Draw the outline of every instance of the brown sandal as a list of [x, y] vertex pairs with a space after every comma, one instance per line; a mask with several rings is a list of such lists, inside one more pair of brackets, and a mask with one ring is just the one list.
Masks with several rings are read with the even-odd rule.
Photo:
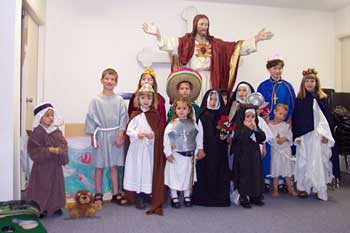
[[306, 191], [302, 191], [298, 193], [298, 197], [303, 198], [307, 198], [308, 197], [308, 193]]
[[113, 194], [111, 202], [114, 203], [118, 204], [119, 205], [127, 205], [128, 203], [127, 199], [125, 199], [121, 193], [119, 193], [114, 195]]
[[94, 199], [93, 203], [97, 204], [101, 204], [102, 206], [103, 202], [103, 194], [101, 193], [97, 193], [94, 195]]

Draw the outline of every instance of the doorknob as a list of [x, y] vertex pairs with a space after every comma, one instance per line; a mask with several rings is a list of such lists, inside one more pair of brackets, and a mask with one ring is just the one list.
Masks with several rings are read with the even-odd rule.
[[33, 103], [33, 98], [31, 97], [26, 97], [26, 103]]

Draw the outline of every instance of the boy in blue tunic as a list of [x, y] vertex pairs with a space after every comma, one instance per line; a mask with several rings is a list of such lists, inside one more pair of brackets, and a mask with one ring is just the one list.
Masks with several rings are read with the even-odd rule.
[[[276, 55], [267, 60], [266, 67], [271, 76], [266, 80], [259, 84], [257, 91], [261, 93], [264, 97], [265, 101], [269, 103], [268, 105], [269, 109], [269, 120], [274, 120], [274, 110], [278, 104], [283, 104], [287, 105], [289, 110], [286, 116], [285, 121], [290, 124], [291, 122], [291, 118], [296, 97], [294, 89], [292, 85], [287, 81], [282, 79], [282, 75], [284, 66], [284, 60], [280, 55]], [[263, 162], [264, 164], [264, 173], [266, 181], [270, 184], [270, 148], [268, 144], [266, 147], [266, 155]], [[268, 183], [266, 186], [267, 190], [269, 187]]]

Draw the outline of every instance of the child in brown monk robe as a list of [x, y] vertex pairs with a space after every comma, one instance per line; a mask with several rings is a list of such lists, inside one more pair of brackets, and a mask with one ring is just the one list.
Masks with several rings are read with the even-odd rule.
[[68, 163], [67, 143], [62, 133], [58, 127], [60, 120], [53, 106], [49, 103], [44, 103], [37, 106], [34, 110], [33, 132], [30, 136], [28, 142], [28, 152], [30, 157], [33, 161], [33, 166], [31, 171], [28, 189], [28, 199], [36, 201], [40, 205], [41, 211], [40, 217], [43, 218], [49, 214], [53, 214], [61, 216], [62, 212], [61, 208], [65, 207], [65, 198], [64, 179], [62, 166]]

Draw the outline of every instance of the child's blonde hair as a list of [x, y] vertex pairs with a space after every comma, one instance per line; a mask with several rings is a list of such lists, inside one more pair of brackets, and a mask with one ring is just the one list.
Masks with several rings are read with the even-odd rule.
[[107, 75], [111, 75], [116, 77], [116, 81], [118, 81], [118, 75], [117, 71], [112, 68], [108, 68], [103, 71], [101, 76], [101, 80]]
[[280, 103], [278, 104], [277, 104], [274, 110], [275, 113], [276, 111], [277, 113], [278, 109], [282, 109], [286, 111], [287, 113], [289, 110], [288, 105]]
[[300, 99], [304, 99], [306, 96], [306, 94], [305, 83], [307, 79], [314, 79], [316, 82], [315, 90], [319, 98], [322, 99], [327, 98], [327, 94], [321, 89], [320, 79], [319, 81], [318, 73], [315, 69], [311, 68], [307, 68], [309, 69], [305, 70], [302, 72], [303, 78], [301, 82], [299, 92], [297, 97]]
[[181, 97], [177, 99], [176, 99], [173, 104], [173, 114], [171, 120], [172, 121], [176, 119], [177, 118], [178, 118], [177, 114], [176, 113], [176, 109], [178, 105], [182, 103], [186, 104], [189, 109], [189, 112], [187, 116], [188, 119], [193, 119], [193, 111], [192, 104], [188, 98]]
[[140, 91], [138, 91], [136, 94], [136, 98], [134, 100], [134, 106], [138, 108], [142, 107], [141, 106], [140, 101], [140, 97], [143, 96], [152, 96], [152, 100], [151, 109], [156, 110], [157, 110], [157, 95], [153, 92], [146, 91], [148, 92]]

